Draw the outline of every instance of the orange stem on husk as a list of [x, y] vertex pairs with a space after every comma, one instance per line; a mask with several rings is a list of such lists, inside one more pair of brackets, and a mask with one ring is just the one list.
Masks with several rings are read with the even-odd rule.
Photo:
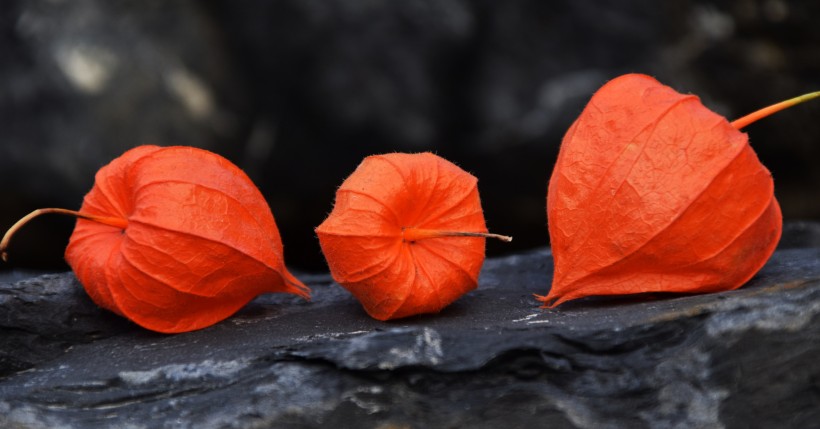
[[125, 219], [115, 217], [97, 216], [87, 214], [71, 210], [59, 208], [45, 208], [35, 210], [22, 218], [9, 228], [0, 242], [0, 256], [3, 261], [7, 261], [8, 256], [7, 249], [12, 236], [24, 225], [32, 219], [44, 214], [60, 214], [74, 216], [79, 218], [96, 222], [111, 226], [116, 228], [125, 229], [129, 222]]
[[750, 124], [755, 122], [758, 120], [780, 111], [812, 99], [820, 97], [820, 91], [809, 93], [791, 99], [780, 102], [764, 108], [742, 117], [730, 123], [732, 126], [739, 130]]
[[496, 234], [475, 232], [447, 231], [412, 228], [402, 228], [402, 237], [404, 241], [414, 242], [422, 239], [448, 237], [470, 237], [493, 238], [506, 242], [511, 242], [513, 237]]

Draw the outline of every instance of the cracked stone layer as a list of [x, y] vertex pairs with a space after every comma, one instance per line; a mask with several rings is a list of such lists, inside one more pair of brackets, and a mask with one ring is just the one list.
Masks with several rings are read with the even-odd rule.
[[463, 427], [714, 427], [809, 427], [820, 418], [820, 394], [815, 381], [820, 377], [820, 247], [780, 249], [753, 280], [739, 290], [707, 295], [662, 295], [578, 300], [552, 310], [541, 310], [532, 295], [546, 291], [553, 267], [547, 249], [486, 261], [478, 288], [439, 314], [385, 323], [368, 318], [356, 301], [326, 275], [300, 276], [315, 291], [312, 303], [283, 295], [263, 295], [231, 319], [201, 331], [177, 335], [151, 333], [93, 306], [70, 273], [44, 276], [0, 285], [1, 327], [0, 427], [169, 427], [180, 428], [255, 427]]

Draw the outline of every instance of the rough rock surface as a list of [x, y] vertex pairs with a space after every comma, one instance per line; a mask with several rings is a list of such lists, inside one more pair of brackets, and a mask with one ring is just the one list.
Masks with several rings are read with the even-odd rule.
[[299, 276], [314, 289], [311, 303], [281, 294], [260, 297], [235, 316], [208, 329], [176, 336], [150, 333], [93, 306], [71, 273], [41, 276], [0, 285], [0, 373], [0, 428], [92, 428], [96, 427], [161, 428], [349, 427], [364, 428], [474, 428], [767, 427], [809, 428], [820, 420], [820, 247], [799, 247], [818, 238], [816, 224], [791, 229], [811, 239], [783, 238], [796, 247], [779, 249], [761, 272], [740, 290], [708, 295], [586, 299], [541, 311], [531, 294], [547, 292], [552, 266], [549, 251], [542, 250], [486, 261], [479, 288], [439, 314], [385, 323], [369, 319], [352, 297], [325, 275]]

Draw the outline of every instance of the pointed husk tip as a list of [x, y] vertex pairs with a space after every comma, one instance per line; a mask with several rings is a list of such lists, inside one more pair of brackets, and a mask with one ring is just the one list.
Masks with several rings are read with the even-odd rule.
[[285, 269], [282, 276], [286, 287], [288, 292], [299, 296], [308, 301], [312, 300], [311, 299], [311, 293], [310, 288], [303, 283], [294, 276], [287, 270]]
[[547, 308], [551, 309], [555, 308], [564, 302], [568, 300], [564, 297], [554, 297], [550, 292], [549, 294], [543, 295], [533, 294], [533, 296], [543, 304], [539, 307], [542, 309], [547, 309]]

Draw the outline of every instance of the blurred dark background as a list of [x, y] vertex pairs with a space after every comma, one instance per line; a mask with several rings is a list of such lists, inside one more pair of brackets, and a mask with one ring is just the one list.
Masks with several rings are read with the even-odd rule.
[[[313, 229], [332, 208], [335, 189], [366, 155], [396, 151], [434, 151], [477, 176], [488, 226], [494, 232], [515, 236], [513, 244], [488, 243], [488, 254], [495, 255], [548, 244], [545, 208], [546, 188], [561, 138], [593, 92], [607, 80], [627, 72], [648, 73], [681, 92], [697, 93], [708, 107], [732, 119], [785, 98], [820, 89], [820, 2], [769, 0], [693, 1], [390, 0], [255, 0], [157, 1], [131, 0], [11, 1], [0, 2], [0, 230], [37, 207], [78, 208], [98, 169], [129, 148], [141, 144], [201, 146], [229, 158], [247, 172], [265, 194], [282, 233], [288, 266], [300, 270], [326, 270]], [[820, 220], [820, 102], [812, 102], [748, 127], [752, 145], [775, 177], [776, 191], [787, 220]], [[15, 237], [8, 268], [67, 270], [62, 257], [74, 220], [55, 216], [35, 220]]]

